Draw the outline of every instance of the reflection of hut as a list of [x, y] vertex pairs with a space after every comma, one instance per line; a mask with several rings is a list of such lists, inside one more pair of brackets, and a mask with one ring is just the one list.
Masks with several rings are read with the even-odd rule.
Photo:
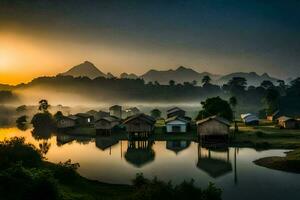
[[155, 119], [150, 116], [141, 113], [128, 118], [123, 122], [125, 126], [126, 130], [129, 134], [132, 134], [140, 136], [145, 136], [147, 137], [154, 129]]
[[176, 116], [181, 117], [185, 117], [186, 112], [183, 110], [177, 107], [174, 107], [168, 110], [167, 111], [167, 118], [170, 118]]
[[189, 147], [190, 143], [189, 141], [167, 141], [166, 144], [166, 148], [170, 150], [175, 152], [177, 154], [181, 151]]
[[278, 124], [280, 127], [281, 128], [289, 129], [293, 129], [297, 128], [297, 120], [294, 119], [289, 117], [283, 116], [281, 117], [280, 117], [277, 119], [278, 123]]
[[186, 133], [188, 124], [190, 122], [186, 119], [181, 117], [175, 116], [170, 118], [169, 118], [165, 120], [166, 128], [166, 132], [169, 133]]
[[74, 138], [68, 135], [64, 134], [58, 134], [56, 137], [58, 147], [59, 146], [61, 146], [68, 143], [72, 142], [74, 139]]
[[153, 142], [151, 141], [128, 141], [128, 146], [125, 156], [126, 161], [135, 166], [139, 168], [150, 162], [154, 161], [155, 157], [155, 153], [152, 147]]
[[229, 134], [230, 122], [227, 120], [221, 117], [216, 116], [212, 116], [202, 120], [197, 121], [197, 132], [199, 137], [204, 138], [214, 138], [214, 137], [218, 138], [225, 137], [227, 138]]
[[96, 136], [96, 147], [97, 147], [103, 151], [112, 146], [118, 143], [118, 140], [115, 139], [111, 137], [100, 136]]
[[214, 178], [216, 178], [224, 175], [232, 171], [232, 166], [229, 159], [229, 149], [224, 149], [216, 150], [218, 149], [212, 150], [208, 149], [198, 146], [198, 158], [197, 167], [205, 172], [210, 176]]
[[120, 124], [120, 119], [117, 118], [113, 116], [108, 116], [110, 117], [105, 117], [100, 119], [95, 122], [95, 126], [97, 133], [111, 133], [112, 129], [118, 125]]

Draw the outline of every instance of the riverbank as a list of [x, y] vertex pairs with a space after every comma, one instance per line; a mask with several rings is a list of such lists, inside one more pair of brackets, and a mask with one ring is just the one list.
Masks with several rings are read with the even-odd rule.
[[289, 172], [296, 173], [300, 173], [300, 149], [297, 149], [289, 152], [287, 152], [285, 157], [267, 157], [256, 160], [253, 162], [257, 165], [271, 169], [279, 170]]
[[258, 126], [246, 126], [239, 122], [239, 132], [235, 134], [232, 133], [231, 138], [230, 145], [236, 147], [249, 147], [257, 149], [293, 149], [300, 148], [300, 129], [280, 129], [270, 122], [265, 122]]

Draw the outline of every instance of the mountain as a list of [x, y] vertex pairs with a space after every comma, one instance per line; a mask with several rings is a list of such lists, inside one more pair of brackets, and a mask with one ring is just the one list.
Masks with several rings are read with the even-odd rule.
[[85, 62], [73, 67], [69, 70], [66, 72], [60, 74], [58, 75], [65, 76], [81, 77], [85, 76], [90, 78], [93, 79], [97, 77], [107, 77], [110, 75], [107, 75], [102, 72], [92, 63], [88, 61], [85, 61]]
[[219, 75], [216, 75], [206, 72], [199, 73], [192, 69], [181, 66], [174, 70], [172, 69], [163, 71], [153, 70], [151, 70], [142, 75], [140, 78], [142, 78], [147, 82], [153, 81], [151, 82], [157, 81], [162, 84], [168, 84], [170, 80], [174, 80], [176, 83], [191, 82], [195, 80], [199, 83], [201, 83], [203, 76], [209, 75], [213, 80], [219, 78]]
[[136, 74], [130, 73], [131, 74], [123, 73], [120, 75], [121, 80], [122, 79], [138, 79], [139, 78]]
[[222, 85], [226, 83], [231, 79], [234, 77], [242, 77], [246, 79], [247, 80], [247, 84], [250, 85], [256, 86], [260, 85], [262, 81], [267, 80], [268, 80], [274, 83], [274, 84], [276, 83], [278, 79], [271, 77], [266, 73], [259, 75], [255, 72], [248, 72], [250, 73], [244, 72], [235, 72], [237, 73], [233, 73], [223, 76], [214, 82], [217, 83], [215, 84]]

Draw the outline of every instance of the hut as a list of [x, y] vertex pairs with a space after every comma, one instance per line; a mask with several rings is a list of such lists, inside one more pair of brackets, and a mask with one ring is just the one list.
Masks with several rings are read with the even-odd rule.
[[280, 111], [278, 110], [273, 113], [268, 115], [267, 114], [267, 119], [268, 121], [272, 121], [275, 122], [280, 116]]
[[56, 125], [58, 129], [63, 129], [72, 128], [76, 126], [76, 119], [78, 118], [63, 116], [61, 117], [57, 120]]
[[77, 122], [79, 126], [89, 126], [93, 124], [94, 122], [94, 116], [87, 113], [79, 113], [75, 115], [77, 118]]
[[109, 112], [101, 111], [101, 110], [99, 111], [91, 110], [86, 113], [88, 114], [93, 115], [95, 121], [96, 121], [102, 118], [110, 116]]
[[109, 109], [109, 112], [110, 116], [114, 116], [121, 119], [122, 117], [122, 107], [118, 105], [113, 105], [115, 106], [111, 106]]
[[148, 136], [154, 129], [155, 119], [150, 116], [149, 116], [142, 113], [130, 117], [126, 119], [123, 123], [125, 127], [127, 132], [131, 135], [133, 134], [136, 136], [143, 136], [148, 137]]
[[246, 125], [259, 125], [259, 120], [257, 116], [253, 114], [249, 113], [245, 113], [247, 114], [241, 114], [241, 118], [245, 124]]
[[197, 121], [197, 133], [200, 139], [201, 138], [220, 138], [225, 137], [223, 138], [228, 138], [230, 130], [230, 122], [227, 120], [221, 117], [217, 116], [211, 116], [213, 117], [209, 117], [202, 120]]
[[183, 110], [177, 107], [174, 107], [168, 110], [167, 111], [167, 118], [170, 118], [176, 116], [181, 117], [185, 117], [186, 112]]
[[137, 107], [133, 107], [131, 108], [125, 109], [123, 113], [123, 117], [126, 117], [124, 118], [129, 117], [140, 113], [140, 111]]
[[187, 132], [187, 128], [189, 121], [186, 119], [181, 117], [175, 116], [172, 117], [165, 120], [166, 128], [166, 132], [169, 133], [185, 133]]
[[183, 141], [177, 140], [179, 141], [167, 141], [166, 143], [166, 147], [167, 149], [172, 151], [175, 152], [176, 155], [180, 152], [189, 147], [190, 145], [190, 141]]
[[278, 118], [277, 121], [280, 128], [291, 129], [296, 129], [298, 127], [298, 123], [297, 120], [286, 116], [282, 116]]
[[96, 121], [95, 122], [95, 128], [97, 133], [109, 133], [109, 134], [111, 133], [113, 128], [120, 124], [120, 120], [121, 121], [119, 118], [112, 116], [108, 116], [110, 117], [104, 117]]

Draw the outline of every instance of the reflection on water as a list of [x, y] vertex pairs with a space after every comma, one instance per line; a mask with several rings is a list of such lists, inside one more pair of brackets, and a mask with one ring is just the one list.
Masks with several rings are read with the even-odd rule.
[[263, 168], [255, 165], [252, 161], [259, 158], [269, 156], [284, 156], [284, 150], [272, 150], [257, 152], [256, 150], [248, 148], [206, 148], [192, 141], [133, 141], [121, 140], [117, 138], [99, 136], [95, 138], [87, 137], [77, 137], [61, 134], [57, 135], [46, 132], [44, 133], [30, 130], [22, 131], [15, 128], [2, 128], [0, 131], [0, 140], [16, 136], [21, 136], [25, 137], [27, 142], [34, 144], [37, 148], [42, 149], [47, 159], [52, 162], [58, 162], [70, 159], [74, 162], [80, 163], [79, 173], [84, 176], [91, 179], [96, 179], [104, 182], [129, 184], [136, 173], [142, 172], [146, 177], [151, 178], [156, 176], [163, 180], [167, 181], [171, 180], [175, 184], [182, 182], [184, 180], [194, 179], [197, 186], [206, 186], [209, 182], [213, 182], [224, 190], [223, 199], [265, 199], [272, 196], [272, 200], [277, 199], [300, 199], [300, 175], [294, 174]]

